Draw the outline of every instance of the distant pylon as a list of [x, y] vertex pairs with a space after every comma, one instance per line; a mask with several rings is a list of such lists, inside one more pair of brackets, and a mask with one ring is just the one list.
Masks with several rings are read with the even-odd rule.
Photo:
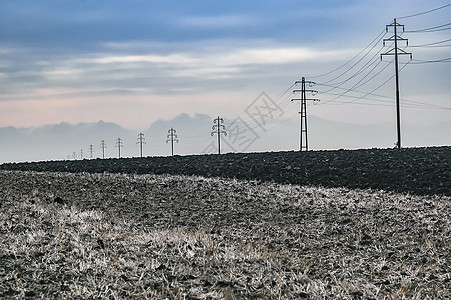
[[93, 157], [94, 148], [92, 144], [88, 146], [90, 147], [88, 148], [89, 150], [90, 155], [90, 159], [94, 158]]
[[292, 92], [295, 93], [301, 92], [301, 99], [291, 99], [291, 101], [300, 101], [300, 132], [299, 151], [304, 151], [302, 150], [308, 151], [308, 140], [307, 119], [307, 108], [306, 101], [314, 101], [314, 103], [318, 102], [318, 99], [310, 99], [306, 98], [306, 92], [308, 92], [316, 94], [318, 92], [314, 90], [306, 90], [306, 84], [312, 87], [315, 83], [311, 81], [306, 81], [304, 76], [301, 81], [296, 81], [295, 84], [302, 83], [301, 89], [297, 89]]
[[100, 147], [102, 150], [102, 159], [106, 158], [105, 157], [105, 152], [106, 144], [105, 140], [101, 140], [101, 144]]
[[398, 41], [406, 41], [408, 47], [408, 40], [400, 37], [397, 32], [397, 27], [401, 27], [404, 32], [404, 25], [398, 24], [395, 17], [394, 22], [389, 25], [386, 25], [386, 32], [390, 26], [394, 28], [394, 35], [388, 39], [384, 39], [383, 42], [384, 46], [387, 41], [394, 42], [394, 47], [381, 55], [381, 60], [384, 55], [394, 55], [395, 63], [396, 99], [397, 123], [397, 140], [396, 147], [401, 150], [401, 131], [400, 110], [399, 80], [398, 75], [399, 71], [398, 70], [398, 55], [409, 55], [412, 60], [412, 53], [406, 52], [398, 47]]
[[221, 134], [227, 135], [226, 131], [225, 130], [225, 126], [221, 124], [224, 123], [224, 120], [218, 116], [213, 122], [216, 124], [211, 128], [214, 130], [211, 134], [211, 136], [214, 136], [214, 134], [217, 134], [218, 138], [218, 154], [221, 154], [221, 137], [220, 139]]
[[145, 140], [144, 135], [143, 133], [139, 133], [138, 135], [138, 139], [137, 144], [141, 145], [140, 146], [140, 156], [142, 159], [143, 155], [143, 144], [146, 144]]
[[179, 142], [177, 138], [176, 130], [171, 127], [172, 128], [168, 130], [168, 133], [166, 143], [171, 142], [171, 154], [173, 157], [174, 153], [174, 142]]
[[123, 146], [122, 140], [121, 138], [117, 138], [116, 142], [116, 146], [114, 147], [118, 148], [118, 158], [121, 158], [121, 149]]

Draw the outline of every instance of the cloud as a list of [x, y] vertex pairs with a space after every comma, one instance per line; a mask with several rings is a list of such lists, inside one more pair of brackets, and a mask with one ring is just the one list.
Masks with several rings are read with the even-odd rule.
[[[0, 125], [19, 124], [33, 119], [33, 124], [70, 120], [74, 123], [79, 115], [85, 121], [97, 121], [99, 117], [118, 122], [123, 112], [134, 116], [123, 122], [138, 127], [158, 117], [168, 117], [183, 112], [197, 112], [239, 114], [242, 108], [238, 103], [248, 103], [263, 90], [274, 96], [285, 90], [297, 79], [329, 72], [350, 59], [382, 31], [394, 15], [406, 15], [442, 5], [437, 1], [414, 1], [408, 5], [387, 0], [376, 3], [365, 1], [333, 1], [300, 3], [292, 0], [251, 2], [245, 1], [154, 1], [134, 0], [132, 5], [119, 0], [103, 1], [37, 1], [0, 1], [0, 34], [2, 41], [0, 48]], [[402, 97], [414, 97], [420, 101], [433, 101], [447, 106], [449, 69], [438, 64], [408, 66], [401, 74]], [[340, 120], [359, 118], [368, 121], [392, 119], [391, 110], [375, 110], [356, 105], [318, 105], [318, 113], [331, 119]], [[404, 20], [407, 29], [425, 28], [449, 22], [448, 10], [443, 18], [408, 19]], [[446, 53], [436, 49], [414, 50], [414, 59], [430, 59], [445, 57]], [[432, 42], [447, 38], [438, 35], [408, 36], [411, 44]], [[376, 87], [394, 74], [391, 66], [367, 86]], [[348, 68], [350, 64], [329, 76], [311, 79], [324, 82]], [[391, 80], [379, 93], [392, 96]], [[335, 82], [342, 82], [357, 71], [357, 67]], [[449, 119], [449, 111], [440, 114], [440, 119]], [[429, 96], [430, 90], [434, 90], [441, 98]], [[364, 72], [344, 88], [365, 76]], [[432, 112], [428, 118], [434, 119]]]
[[247, 15], [218, 15], [216, 16], [193, 16], [181, 18], [178, 20], [177, 24], [182, 27], [191, 27], [209, 29], [221, 29], [233, 27], [239, 27], [253, 25], [257, 25], [251, 17]]
[[224, 60], [220, 60], [220, 63], [235, 64], [287, 64], [304, 62], [323, 61], [332, 61], [336, 59], [337, 55], [346, 53], [350, 53], [346, 50], [340, 51], [326, 51], [316, 50], [304, 47], [285, 47], [281, 47], [251, 48], [238, 50], [229, 54], [224, 54], [225, 58]]
[[191, 55], [178, 54], [160, 55], [149, 54], [147, 55], [131, 55], [103, 56], [92, 60], [92, 63], [108, 64], [109, 63], [131, 64], [140, 63], [156, 63], [179, 64], [190, 64], [195, 63], [199, 60], [189, 56]]
[[289, 47], [282, 45], [278, 47], [272, 46], [263, 46], [255, 47], [251, 46], [245, 47], [236, 45], [234, 49], [227, 49], [222, 51], [218, 49], [211, 51], [208, 47], [204, 48], [191, 49], [191, 51], [166, 54], [124, 55], [103, 56], [85, 62], [88, 63], [111, 64], [127, 64], [148, 63], [163, 64], [194, 67], [199, 66], [215, 65], [232, 67], [250, 64], [285, 64], [309, 61], [331, 61], [336, 60], [338, 55], [348, 54], [350, 50], [332, 51], [325, 51], [303, 47]]
[[149, 51], [143, 52], [144, 44], [137, 54], [133, 49], [133, 45], [117, 43], [105, 46], [103, 51], [87, 53], [81, 56], [77, 53], [54, 55], [43, 53], [30, 53], [24, 61], [6, 60], [3, 66], [9, 72], [3, 72], [3, 83], [11, 83], [2, 85], [4, 101], [16, 99], [20, 93], [25, 99], [42, 99], [40, 90], [54, 90], [54, 95], [66, 96], [114, 90], [124, 90], [150, 94], [167, 93], [176, 93], [181, 90], [188, 92], [207, 92], [212, 88], [227, 87], [240, 80], [264, 76], [270, 77], [276, 68], [285, 65], [297, 65], [315, 62], [321, 63], [333, 61], [338, 57], [346, 55], [353, 50], [331, 51], [323, 51], [312, 48], [287, 46], [283, 44], [277, 46], [273, 41], [259, 40], [245, 42], [228, 40], [222, 41], [215, 40], [198, 45], [191, 43], [178, 43], [174, 51], [161, 53], [161, 49], [170, 49], [173, 45], [169, 43], [148, 44]]

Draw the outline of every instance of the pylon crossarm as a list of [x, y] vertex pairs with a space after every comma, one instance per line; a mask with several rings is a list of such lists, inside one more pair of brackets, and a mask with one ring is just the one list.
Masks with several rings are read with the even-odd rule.
[[304, 92], [318, 93], [318, 91], [316, 90], [306, 90], [297, 89], [293, 90], [293, 93], [301, 92], [306, 91]]
[[[404, 51], [404, 50], [399, 48], [398, 47], [397, 52], [398, 50], [397, 55], [412, 55], [412, 53]], [[397, 54], [395, 52], [395, 48], [393, 48], [386, 52], [381, 54], [381, 56], [386, 55], [393, 55]]]
[[395, 39], [398, 41], [408, 41], [408, 39], [403, 38], [398, 35], [395, 36], [394, 34], [393, 36], [387, 39], [382, 40], [385, 42], [390, 41], [395, 41]]
[[[311, 87], [311, 84], [315, 85], [316, 83], [312, 81], [304, 81], [304, 84], [305, 83], [309, 84]], [[303, 82], [302, 80], [297, 80], [299, 81], [295, 81], [295, 84], [298, 84]]]
[[403, 27], [403, 32], [404, 30], [404, 25], [402, 25], [396, 21], [396, 18], [390, 25], [386, 25], [386, 31], [387, 29], [387, 32], [389, 27], [398, 26]]
[[296, 101], [300, 101], [304, 100], [309, 101], [321, 101], [317, 99], [291, 99], [291, 102]]
[[386, 55], [395, 55], [394, 51], [395, 51], [394, 47], [393, 49], [391, 49], [386, 52], [382, 54], [381, 55], [381, 56]]

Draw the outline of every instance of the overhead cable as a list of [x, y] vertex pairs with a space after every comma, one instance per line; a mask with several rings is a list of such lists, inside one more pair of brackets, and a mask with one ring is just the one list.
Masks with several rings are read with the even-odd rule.
[[448, 4], [437, 8], [422, 12], [415, 14], [410, 15], [401, 17], [396, 18], [398, 19], [403, 19], [415, 17], [431, 13], [439, 10], [444, 9], [451, 6], [451, 4]]
[[[335, 69], [326, 73], [319, 75], [313, 76], [309, 76], [309, 78], [317, 78], [326, 76], [331, 74], [341, 69], [350, 63], [363, 53], [366, 50], [374, 43], [378, 44], [379, 42], [383, 37], [386, 33], [386, 31], [384, 30], [373, 40], [361, 51], [348, 61], [343, 64]], [[346, 73], [349, 69], [342, 74], [342, 75]], [[338, 79], [341, 75], [337, 77]]]

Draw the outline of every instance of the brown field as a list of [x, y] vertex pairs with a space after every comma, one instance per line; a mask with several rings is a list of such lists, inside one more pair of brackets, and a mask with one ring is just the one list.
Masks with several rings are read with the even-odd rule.
[[374, 190], [314, 187], [244, 180], [168, 175], [136, 175], [0, 171], [0, 297], [13, 299], [34, 298], [82, 299], [87, 298], [136, 299], [451, 299], [451, 245], [450, 240], [451, 198], [447, 196], [419, 196]]

